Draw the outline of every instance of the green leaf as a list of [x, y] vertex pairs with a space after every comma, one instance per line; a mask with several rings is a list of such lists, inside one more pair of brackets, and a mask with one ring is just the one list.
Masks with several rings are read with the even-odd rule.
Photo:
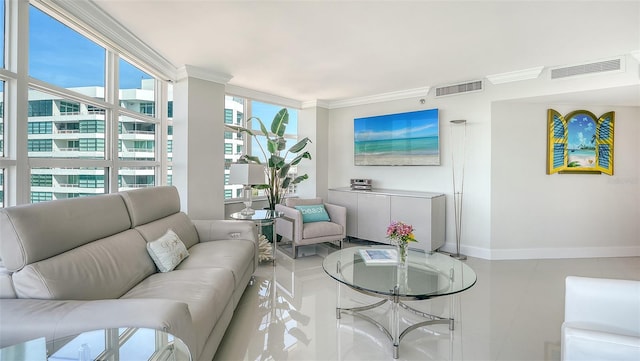
[[263, 134], [268, 137], [269, 134], [266, 127], [259, 117], [250, 117], [247, 121], [248, 124], [250, 121], [255, 119], [256, 120], [259, 122], [260, 128]]
[[234, 131], [235, 132], [242, 132], [246, 133], [251, 136], [253, 136], [255, 135], [250, 129], [235, 125], [232, 125], [226, 124], [225, 127]]
[[290, 164], [286, 164], [279, 170], [278, 175], [279, 178], [283, 178], [287, 177], [289, 171], [291, 166]]
[[297, 155], [290, 163], [292, 166], [295, 165], [299, 164], [302, 159], [312, 159], [311, 156], [312, 155], [308, 152], [304, 152], [304, 153]]
[[299, 176], [294, 179], [292, 183], [295, 184], [297, 184], [304, 180], [308, 179], [310, 177], [306, 174]]
[[245, 155], [244, 155], [240, 158], [246, 160], [249, 162], [257, 163], [258, 164], [262, 164], [260, 160], [257, 156]]
[[289, 152], [293, 153], [297, 153], [303, 149], [304, 149], [308, 142], [309, 143], [312, 141], [307, 137], [306, 137], [294, 145], [289, 149]]
[[287, 108], [282, 108], [274, 117], [271, 127], [272, 133], [280, 137], [284, 136], [284, 135], [288, 121], [289, 116]]
[[282, 188], [284, 189], [288, 188], [291, 182], [291, 177], [286, 177], [285, 179], [284, 177], [282, 184]]
[[277, 152], [278, 150], [278, 144], [274, 141], [270, 139], [267, 139], [267, 148], [270, 154], [273, 154]]
[[268, 189], [270, 188], [269, 184], [260, 184], [258, 185], [254, 185], [253, 188], [260, 189]]
[[278, 137], [277, 140], [277, 149], [278, 151], [282, 151], [285, 150], [286, 146], [286, 141], [284, 137]]
[[276, 155], [272, 155], [269, 159], [269, 168], [273, 168], [280, 169], [284, 164], [284, 158]]

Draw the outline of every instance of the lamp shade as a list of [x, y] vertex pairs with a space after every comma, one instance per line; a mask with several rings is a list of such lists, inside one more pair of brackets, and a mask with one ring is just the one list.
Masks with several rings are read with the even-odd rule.
[[230, 167], [229, 184], [237, 184], [248, 185], [265, 184], [265, 169], [263, 165], [251, 163], [233, 163]]

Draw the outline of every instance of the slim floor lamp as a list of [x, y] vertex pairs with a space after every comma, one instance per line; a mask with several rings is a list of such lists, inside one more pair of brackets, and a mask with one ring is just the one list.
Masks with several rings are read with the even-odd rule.
[[[467, 256], [460, 254], [460, 245], [462, 233], [462, 225], [464, 185], [465, 152], [466, 136], [466, 120], [452, 120], [450, 128], [451, 140], [452, 178], [454, 201], [456, 246], [456, 253], [450, 256], [460, 260], [466, 260]], [[453, 138], [454, 128], [458, 128], [462, 127], [462, 141], [460, 154], [456, 154], [455, 155], [454, 136]], [[456, 168], [459, 167], [458, 179], [456, 176]], [[459, 164], [456, 163], [456, 155], [459, 157]]]

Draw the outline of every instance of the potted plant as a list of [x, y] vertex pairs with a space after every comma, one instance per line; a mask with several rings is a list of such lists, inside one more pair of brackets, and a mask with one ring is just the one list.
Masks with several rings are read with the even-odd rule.
[[[269, 132], [263, 122], [257, 117], [252, 117], [247, 120], [247, 124], [254, 119], [258, 121], [262, 134], [256, 134], [251, 129], [240, 126], [227, 124], [226, 127], [236, 132], [241, 132], [255, 138], [260, 149], [264, 157], [262, 161], [258, 156], [245, 155], [240, 158], [240, 161], [251, 163], [264, 164], [267, 181], [267, 184], [257, 185], [253, 188], [260, 189], [265, 189], [269, 205], [269, 209], [275, 209], [275, 205], [281, 203], [288, 190], [290, 185], [297, 184], [308, 178], [307, 174], [300, 175], [293, 178], [288, 174], [291, 167], [297, 165], [304, 159], [311, 159], [311, 154], [307, 151], [303, 151], [307, 144], [312, 141], [307, 137], [301, 140], [287, 150], [284, 135], [289, 119], [289, 114], [287, 108], [282, 108], [274, 117], [271, 127], [271, 132]], [[266, 151], [257, 138], [262, 136], [266, 137]], [[289, 163], [286, 160], [289, 154], [297, 154]]]

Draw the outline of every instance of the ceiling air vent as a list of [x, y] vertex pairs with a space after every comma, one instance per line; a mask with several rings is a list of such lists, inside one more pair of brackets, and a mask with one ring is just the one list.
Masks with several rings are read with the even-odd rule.
[[470, 92], [481, 91], [483, 87], [482, 80], [471, 82], [444, 86], [436, 88], [436, 97], [445, 96], [463, 93]]
[[613, 71], [620, 71], [622, 68], [622, 60], [619, 58], [598, 62], [581, 64], [577, 65], [551, 69], [551, 79], [563, 78], [581, 75]]

